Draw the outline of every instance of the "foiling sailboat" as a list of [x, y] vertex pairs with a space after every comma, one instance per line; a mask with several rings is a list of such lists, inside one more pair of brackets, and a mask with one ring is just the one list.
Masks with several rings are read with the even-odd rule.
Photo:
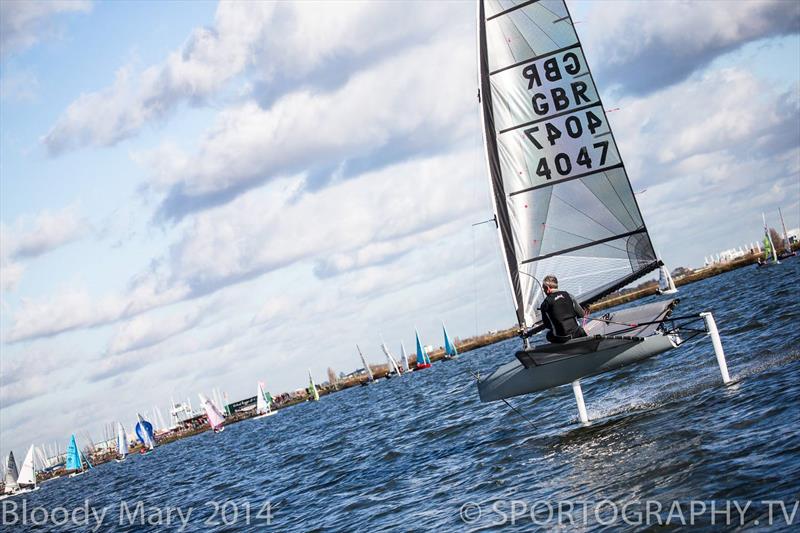
[[267, 394], [264, 390], [263, 385], [260, 381], [257, 385], [256, 408], [257, 416], [254, 418], [262, 418], [273, 415], [277, 412], [271, 409], [272, 398], [270, 395], [267, 401]]
[[421, 342], [418, 333], [415, 328], [416, 355], [416, 370], [419, 370], [431, 367], [431, 361], [429, 356]]
[[206, 398], [203, 394], [199, 393], [198, 396], [203, 407], [210, 426], [214, 433], [219, 433], [224, 431], [224, 417], [218, 408], [210, 399]]
[[444, 359], [447, 360], [455, 359], [458, 355], [458, 352], [454, 343], [450, 340], [445, 326], [443, 322], [442, 326], [444, 339], [444, 348], [445, 354]]
[[[711, 313], [679, 318], [671, 317], [677, 298], [612, 312], [583, 325], [588, 336], [561, 344], [531, 345], [530, 336], [544, 329], [538, 307], [543, 299], [542, 279], [551, 273], [559, 279], [559, 289], [571, 292], [584, 307], [654, 271], [664, 263], [658, 261], [575, 29], [564, 0], [514, 2], [478, 0], [479, 88], [485, 147], [497, 227], [523, 345], [516, 358], [477, 382], [481, 401], [498, 400], [572, 383], [582, 423], [588, 421], [579, 380], [674, 349], [690, 338], [706, 331], [711, 335], [725, 383], [729, 382], [722, 349]], [[706, 330], [685, 328], [688, 323], [705, 320]]]

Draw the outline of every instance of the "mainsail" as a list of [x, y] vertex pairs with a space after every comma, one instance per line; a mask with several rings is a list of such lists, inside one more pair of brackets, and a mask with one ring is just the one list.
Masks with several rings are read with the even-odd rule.
[[431, 361], [420, 340], [418, 332], [415, 330], [416, 353], [417, 361], [417, 369], [426, 368], [431, 367]]
[[[374, 377], [370, 367], [365, 358], [358, 345], [356, 345], [360, 357], [363, 364], [368, 377], [368, 381], [370, 382], [374, 381]], [[309, 374], [310, 376], [310, 372], [309, 370]]]
[[404, 347], [404, 345], [401, 341], [401, 358], [404, 372], [406, 372], [410, 370], [407, 352], [406, 351]]
[[388, 371], [387, 375], [389, 375], [394, 371], [398, 376], [402, 374], [397, 363], [388, 348], [385, 342], [381, 342], [381, 347], [383, 351], [387, 358], [388, 367]]
[[145, 446], [151, 450], [155, 448], [155, 442], [152, 424], [143, 418], [142, 415], [137, 413], [137, 417], [138, 421], [135, 427], [135, 432], [137, 436]]
[[31, 445], [23, 462], [17, 481], [19, 488], [24, 489], [36, 489], [36, 475], [34, 451], [34, 446]]
[[453, 357], [457, 356], [458, 352], [454, 344], [450, 339], [447, 333], [446, 326], [442, 324], [443, 328], [444, 342], [444, 349], [447, 356]]
[[14, 492], [18, 489], [17, 481], [19, 474], [16, 462], [13, 454], [10, 450], [6, 463], [4, 479], [4, 491], [6, 494]]
[[127, 457], [129, 447], [126, 433], [122, 424], [118, 421], [117, 430], [117, 452], [120, 457], [123, 458]]
[[78, 448], [74, 434], [73, 434], [68, 445], [66, 453], [66, 460], [65, 469], [68, 471], [72, 471], [83, 470], [82, 459], [80, 452]]
[[266, 395], [263, 389], [262, 383], [259, 382], [257, 386], [256, 407], [256, 412], [259, 414], [265, 414], [271, 411], [270, 402], [267, 402]]
[[479, 0], [479, 54], [480, 92], [486, 150], [493, 193], [495, 216], [520, 326], [533, 327], [540, 323], [541, 281], [548, 273], [558, 276], [560, 288], [574, 293], [581, 303], [588, 304], [659, 267], [658, 262], [567, 7], [563, 0], [522, 1]]
[[775, 264], [779, 262], [776, 249], [772, 241], [770, 233], [767, 225], [764, 213], [762, 213], [762, 217], [764, 228], [764, 244], [765, 260], [769, 262], [770, 256]]
[[662, 265], [659, 270], [659, 276], [658, 287], [662, 294], [672, 294], [678, 291], [671, 276], [666, 266]]
[[319, 401], [319, 394], [313, 379], [310, 368], [308, 371], [309, 378], [309, 382], [308, 393], [309, 397], [315, 401]]
[[214, 403], [202, 394], [198, 394], [200, 401], [204, 408], [210, 427], [216, 431], [222, 427], [224, 422], [224, 417]]

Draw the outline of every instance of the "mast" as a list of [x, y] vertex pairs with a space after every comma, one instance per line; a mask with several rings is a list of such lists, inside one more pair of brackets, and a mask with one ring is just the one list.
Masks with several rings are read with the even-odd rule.
[[788, 233], [786, 229], [785, 224], [780, 207], [778, 207], [779, 215], [783, 231], [784, 242], [784, 246], [786, 253], [791, 253], [791, 244], [789, 240]]

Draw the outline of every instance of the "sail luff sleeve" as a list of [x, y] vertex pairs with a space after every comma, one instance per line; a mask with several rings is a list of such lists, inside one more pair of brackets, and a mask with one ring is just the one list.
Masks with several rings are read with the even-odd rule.
[[493, 194], [493, 201], [499, 234], [503, 250], [503, 255], [515, 304], [517, 319], [520, 326], [526, 326], [524, 315], [524, 302], [521, 289], [518, 268], [518, 262], [513, 242], [513, 238], [506, 197], [495, 134], [495, 126], [492, 103], [492, 93], [489, 80], [489, 67], [485, 21], [485, 8], [483, 0], [478, 0], [479, 65], [481, 104], [487, 159]]

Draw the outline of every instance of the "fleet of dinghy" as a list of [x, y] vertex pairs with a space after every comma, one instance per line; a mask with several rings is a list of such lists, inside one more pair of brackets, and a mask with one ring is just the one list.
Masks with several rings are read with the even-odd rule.
[[[569, 291], [584, 307], [663, 266], [655, 252], [565, 1], [508, 3], [478, 0], [479, 97], [484, 131], [484, 144], [493, 198], [496, 225], [523, 344], [515, 359], [477, 382], [481, 401], [498, 400], [572, 383], [581, 421], [588, 421], [578, 380], [673, 349], [682, 344], [678, 326], [665, 327], [678, 300], [649, 304], [618, 311], [585, 325], [588, 337], [570, 340], [566, 344], [531, 346], [529, 337], [544, 329], [539, 307], [544, 298], [541, 280], [548, 274], [559, 279], [559, 289]], [[724, 356], [710, 313], [686, 318], [705, 320], [723, 370]]]

